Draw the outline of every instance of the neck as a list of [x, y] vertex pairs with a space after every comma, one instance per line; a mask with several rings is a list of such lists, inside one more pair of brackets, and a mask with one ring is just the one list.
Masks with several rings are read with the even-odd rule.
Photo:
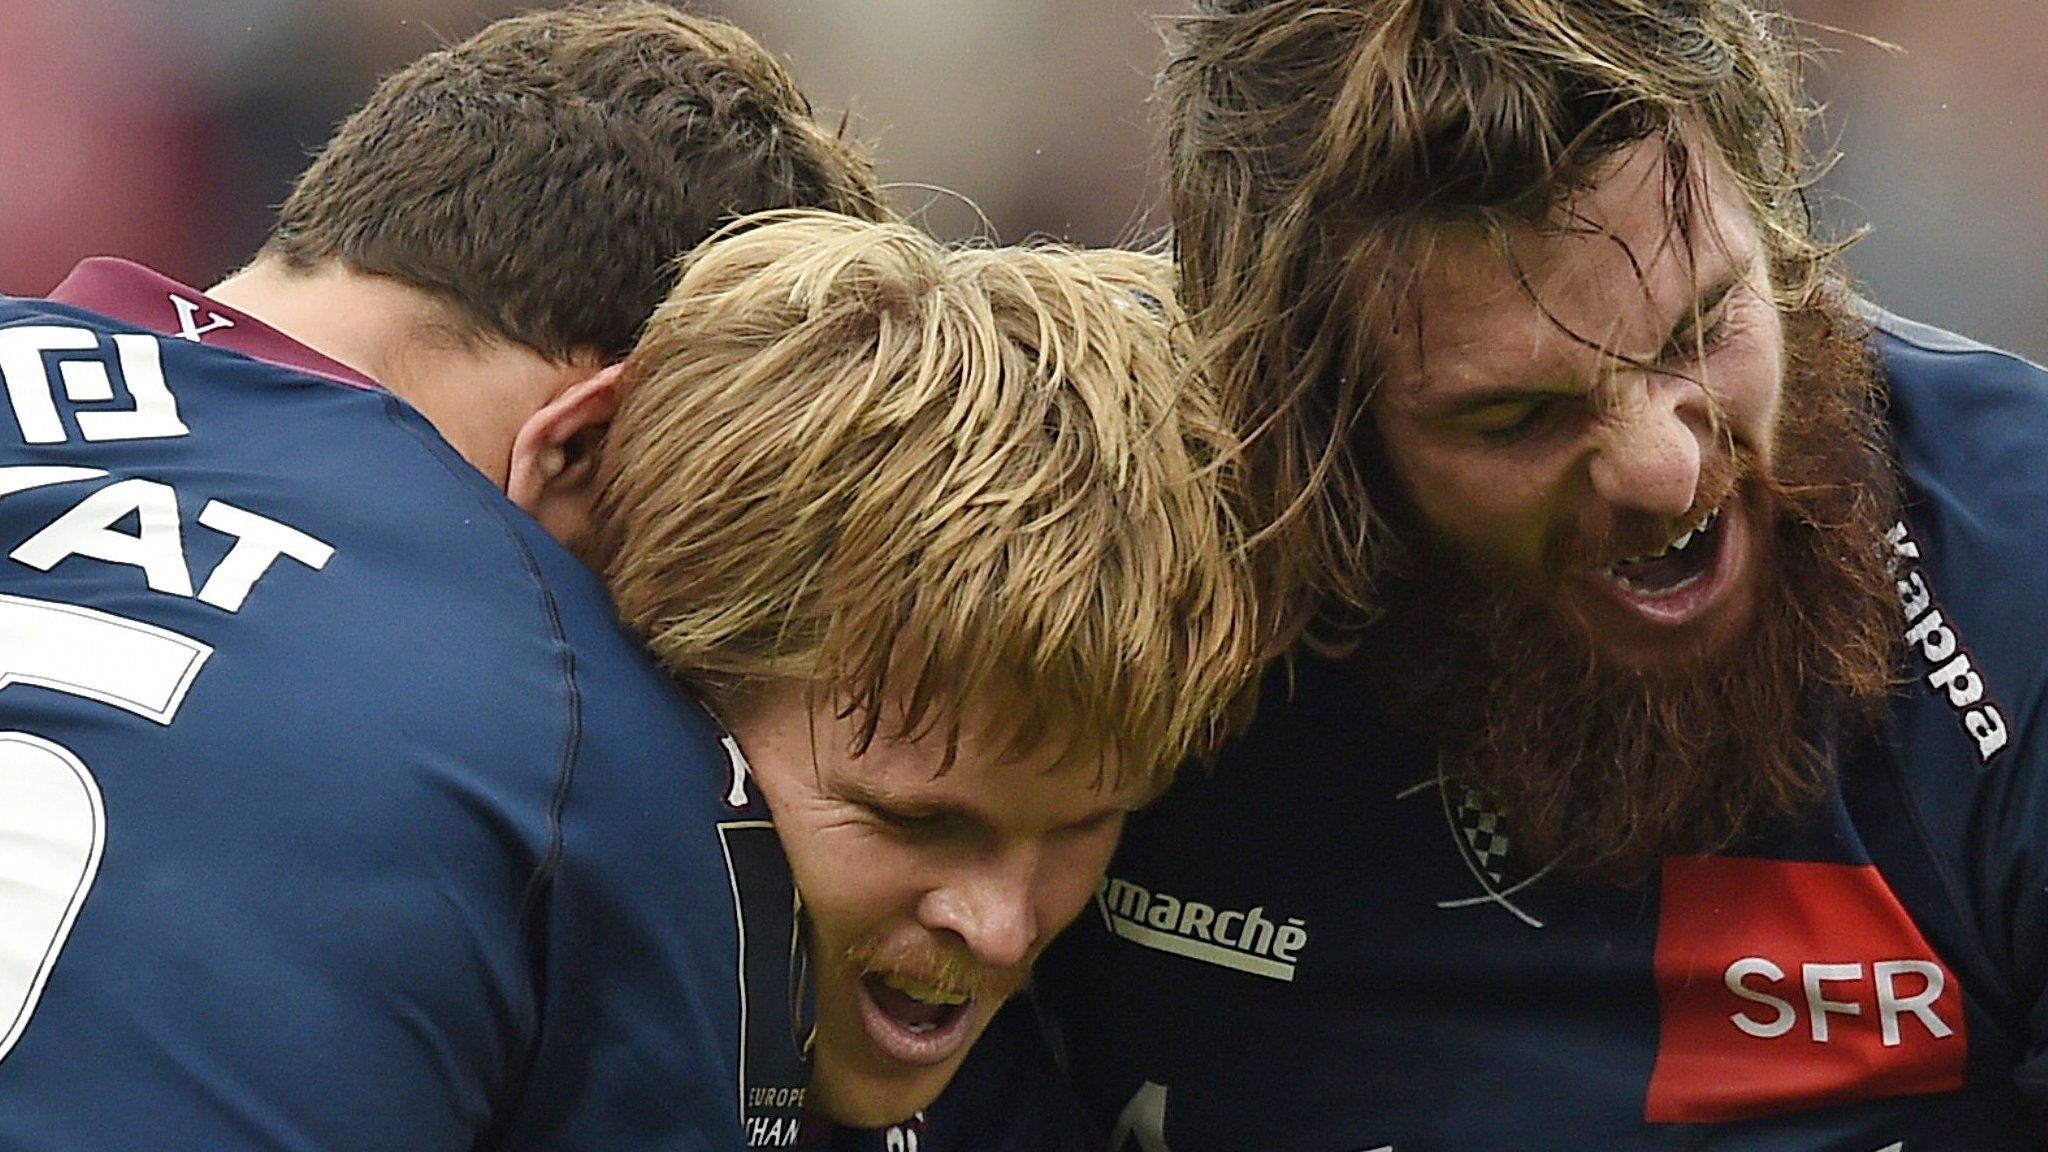
[[377, 381], [408, 400], [408, 375], [399, 350], [415, 343], [437, 304], [422, 291], [390, 279], [355, 272], [333, 262], [298, 271], [275, 259], [264, 256], [210, 289], [207, 295], [256, 318], [293, 339]]
[[361, 273], [332, 260], [308, 269], [294, 269], [274, 257], [262, 257], [208, 291], [209, 296], [258, 319], [303, 344], [371, 378], [418, 410], [464, 457], [502, 488], [506, 483], [513, 440], [524, 421], [592, 366], [559, 364], [506, 339], [470, 336], [452, 321], [447, 304], [431, 294], [391, 278]]

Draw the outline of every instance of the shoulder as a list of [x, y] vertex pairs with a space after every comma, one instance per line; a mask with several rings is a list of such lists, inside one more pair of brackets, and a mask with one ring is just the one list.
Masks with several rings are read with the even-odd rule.
[[2043, 446], [2048, 444], [2048, 371], [2011, 354], [1873, 309], [1873, 345], [1887, 380], [1894, 445], [1905, 486], [1905, 513], [1891, 540], [1909, 651], [1909, 670], [1919, 674], [1905, 705], [1948, 709], [1970, 734], [1982, 763], [1989, 763], [2023, 735], [2017, 729], [2048, 681], [2048, 468], [2041, 467]]
[[1893, 429], [1909, 478], [1917, 472], [1962, 480], [1974, 488], [2023, 478], [2002, 472], [2000, 466], [2028, 461], [2040, 442], [2035, 436], [2048, 428], [2048, 370], [2014, 354], [1865, 305], [1864, 314], [1873, 326], [1872, 347], [1888, 385]]
[[397, 397], [185, 339], [142, 331], [87, 311], [42, 301], [0, 300], [0, 463], [25, 478], [0, 505], [0, 548], [28, 561], [0, 573], [0, 589], [99, 611], [186, 636], [215, 653], [194, 684], [179, 743], [217, 742], [289, 761], [316, 747], [323, 762], [366, 766], [357, 800], [407, 810], [407, 796], [471, 765], [488, 764], [493, 799], [522, 811], [528, 829], [545, 809], [583, 734], [579, 671], [652, 694], [659, 674], [628, 657], [615, 629], [565, 623], [609, 619], [609, 604], [596, 582]]
[[[1988, 956], [2026, 958], [2019, 966], [1984, 961], [2012, 997], [2030, 998], [2019, 975], [2048, 953], [2048, 917], [2039, 916], [2037, 895], [2048, 891], [2040, 871], [2048, 856], [2048, 743], [2041, 732], [2044, 697], [2048, 697], [2048, 472], [2042, 453], [2048, 442], [2048, 372], [2024, 359], [1944, 331], [1873, 311], [1873, 344], [1889, 385], [1891, 426], [1905, 493], [1904, 512], [1889, 541], [1905, 645], [1902, 683], [1892, 711], [1888, 742], [1909, 819], [1949, 894]], [[1923, 913], [1941, 903], [1931, 896], [1919, 905]]]

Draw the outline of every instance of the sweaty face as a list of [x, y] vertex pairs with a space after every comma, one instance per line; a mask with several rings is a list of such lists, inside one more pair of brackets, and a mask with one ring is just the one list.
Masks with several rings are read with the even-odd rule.
[[1035, 956], [1083, 909], [1111, 855], [1125, 815], [1144, 798], [1104, 782], [1095, 762], [1062, 764], [1059, 749], [1011, 755], [991, 711], [965, 714], [953, 763], [946, 765], [947, 724], [917, 739], [889, 740], [889, 723], [864, 751], [856, 752], [859, 723], [801, 684], [776, 685], [729, 720], [771, 810], [793, 872], [809, 925], [817, 1002], [817, 1036], [811, 1105], [842, 1122], [871, 1127], [903, 1119], [935, 1099], [1004, 1000], [1024, 986]]
[[1704, 174], [1688, 234], [1673, 226], [1671, 178], [1660, 139], [1624, 149], [1605, 179], [1578, 200], [1568, 229], [1513, 234], [1506, 250], [1475, 234], [1447, 234], [1423, 270], [1414, 304], [1384, 342], [1390, 371], [1372, 410], [1388, 466], [1427, 529], [1472, 557], [1512, 573], [1610, 657], [1645, 669], [1681, 664], [1730, 644], [1749, 624], [1770, 546], [1737, 479], [1771, 465], [1782, 398], [1785, 344], [1756, 229], [1719, 168]]

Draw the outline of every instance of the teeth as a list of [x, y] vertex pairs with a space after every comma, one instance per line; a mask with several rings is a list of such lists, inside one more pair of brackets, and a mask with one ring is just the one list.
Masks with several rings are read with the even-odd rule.
[[[1689, 546], [1697, 535], [1705, 531], [1714, 524], [1720, 513], [1720, 509], [1716, 508], [1705, 515], [1699, 522], [1655, 553], [1629, 557], [1616, 562], [1610, 569], [1622, 566], [1661, 558], [1682, 550]], [[1617, 579], [1625, 579], [1616, 574]]]
[[891, 972], [881, 976], [882, 983], [891, 988], [923, 1003], [934, 1005], [952, 1007], [966, 1004], [969, 998], [966, 994], [947, 990], [939, 986], [902, 974]]

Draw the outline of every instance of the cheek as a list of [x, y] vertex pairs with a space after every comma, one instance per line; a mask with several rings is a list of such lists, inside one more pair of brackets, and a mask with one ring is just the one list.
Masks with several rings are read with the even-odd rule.
[[1487, 559], [1519, 565], [1539, 563], [1550, 528], [1552, 497], [1557, 485], [1556, 469], [1547, 459], [1525, 452], [1452, 443], [1408, 429], [1390, 428], [1382, 432], [1381, 442], [1392, 474], [1412, 508], [1434, 532], [1471, 553]]
[[1083, 911], [1098, 887], [1116, 847], [1121, 825], [1074, 837], [1068, 841], [1049, 844], [1044, 856], [1035, 902], [1039, 918], [1047, 928], [1049, 936], [1066, 927]]
[[1756, 323], [1746, 337], [1727, 348], [1717, 357], [1710, 388], [1734, 438], [1769, 460], [1782, 400], [1785, 371], [1781, 323], [1774, 311]]
[[918, 892], [914, 881], [919, 872], [917, 860], [904, 847], [871, 830], [853, 824], [801, 827], [778, 822], [786, 855], [807, 913], [819, 928], [836, 937], [858, 933], [915, 910]]

